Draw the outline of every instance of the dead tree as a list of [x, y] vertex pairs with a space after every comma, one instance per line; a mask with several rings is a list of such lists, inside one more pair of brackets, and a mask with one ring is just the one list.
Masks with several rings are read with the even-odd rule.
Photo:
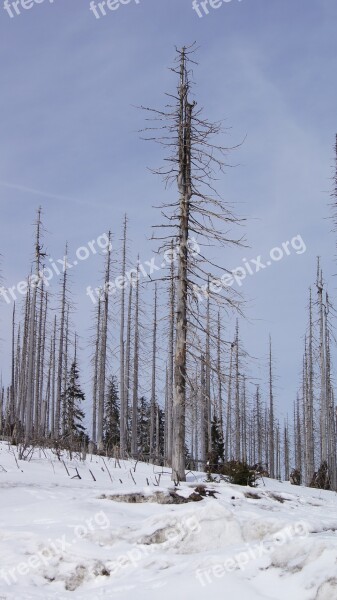
[[[155, 453], [155, 447], [154, 443], [156, 432], [155, 434], [156, 429], [155, 424], [156, 426], [156, 368], [157, 346], [157, 285], [155, 285], [154, 302], [153, 328], [152, 351], [152, 368], [151, 391], [150, 418], [150, 457], [152, 461]], [[159, 432], [157, 430], [157, 438]]]
[[106, 384], [107, 351], [108, 330], [109, 314], [110, 273], [111, 265], [111, 233], [109, 230], [108, 237], [109, 242], [107, 250], [104, 286], [102, 302], [103, 302], [101, 332], [100, 331], [101, 339], [99, 357], [98, 399], [97, 426], [97, 445], [99, 450], [102, 451], [104, 446], [103, 442], [104, 416], [104, 408]]
[[269, 467], [270, 477], [273, 478], [276, 476], [277, 464], [275, 464], [276, 459], [275, 452], [275, 432], [274, 409], [274, 398], [273, 383], [272, 360], [272, 349], [271, 336], [269, 336]]
[[28, 323], [28, 335], [27, 352], [28, 356], [27, 363], [27, 381], [25, 405], [25, 440], [27, 444], [32, 438], [33, 428], [34, 406], [35, 376], [36, 374], [35, 363], [37, 332], [37, 293], [38, 287], [41, 283], [41, 278], [40, 274], [41, 266], [41, 259], [44, 255], [41, 244], [41, 229], [42, 225], [41, 218], [41, 208], [39, 208], [37, 217], [35, 245], [35, 275], [30, 278], [31, 295], [30, 300], [30, 307]]
[[97, 403], [98, 385], [99, 353], [100, 349], [101, 321], [101, 290], [100, 292], [96, 311], [96, 327], [95, 346], [95, 350], [93, 359], [94, 365], [93, 388], [93, 397], [92, 420], [92, 440], [96, 445], [97, 437]]
[[67, 279], [67, 244], [66, 246], [63, 267], [63, 276], [61, 298], [61, 308], [60, 315], [58, 356], [57, 371], [56, 394], [55, 419], [54, 430], [55, 438], [58, 439], [61, 433], [62, 404], [61, 406], [62, 398], [62, 388], [64, 373], [64, 345], [66, 321], [66, 301]]
[[131, 453], [135, 458], [138, 454], [138, 442], [137, 438], [138, 422], [138, 401], [139, 379], [139, 300], [140, 302], [139, 293], [139, 256], [138, 261], [135, 286], [136, 286], [135, 297], [135, 306], [134, 311], [135, 315], [134, 334], [134, 340], [133, 371], [133, 381], [132, 404], [132, 428], [131, 449]]
[[[217, 169], [223, 172], [228, 149], [213, 144], [213, 136], [222, 132], [221, 124], [217, 123], [213, 124], [203, 118], [196, 102], [191, 100], [191, 66], [193, 62], [191, 56], [194, 49], [185, 47], [177, 51], [177, 65], [172, 70], [179, 78], [177, 94], [169, 96], [175, 102], [163, 111], [147, 109], [155, 121], [159, 121], [159, 125], [146, 130], [157, 130], [157, 134], [146, 139], [155, 140], [170, 149], [171, 153], [167, 160], [168, 167], [155, 172], [164, 176], [167, 182], [176, 181], [179, 200], [163, 208], [170, 210], [167, 224], [163, 225], [167, 234], [159, 239], [164, 240], [162, 247], [169, 250], [173, 239], [179, 250], [177, 254], [176, 287], [175, 349], [174, 354], [174, 388], [172, 410], [172, 480], [185, 480], [185, 424], [188, 357], [200, 351], [194, 349], [190, 342], [188, 334], [193, 326], [200, 330], [198, 319], [198, 305], [210, 293], [216, 298], [223, 298], [227, 305], [237, 308], [237, 304], [229, 294], [221, 294], [221, 282], [218, 275], [222, 269], [207, 256], [207, 246], [215, 242], [225, 246], [229, 241], [228, 226], [238, 221], [215, 192], [212, 185]], [[199, 242], [199, 254], [195, 249], [196, 243], [192, 236]], [[201, 252], [200, 243], [205, 245], [205, 254]], [[210, 292], [206, 286], [210, 280]]]
[[[122, 457], [125, 455], [127, 443], [127, 424], [126, 420], [127, 416], [125, 392], [125, 342], [124, 338], [125, 320], [125, 289], [122, 285], [121, 294], [120, 327], [120, 346], [119, 350], [120, 354], [120, 452]], [[125, 278], [126, 270], [126, 253], [127, 231], [127, 218], [125, 214], [123, 231], [122, 252], [122, 271], [121, 275]]]
[[[169, 327], [168, 350], [167, 388], [167, 406], [165, 422], [166, 440], [166, 461], [168, 466], [171, 466], [172, 462], [172, 412], [173, 404], [174, 382], [174, 363], [175, 319], [175, 272], [174, 261], [172, 258], [170, 266], [169, 297]], [[171, 250], [173, 253], [173, 240], [171, 246]]]

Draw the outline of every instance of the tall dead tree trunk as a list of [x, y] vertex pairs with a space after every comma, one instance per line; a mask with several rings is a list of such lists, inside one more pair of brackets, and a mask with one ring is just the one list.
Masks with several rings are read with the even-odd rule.
[[[126, 407], [125, 394], [125, 342], [124, 338], [125, 320], [125, 289], [122, 285], [121, 294], [120, 330], [120, 452], [122, 457], [124, 457], [126, 452], [127, 438]], [[122, 255], [122, 276], [125, 277], [126, 269], [126, 252], [127, 230], [127, 218], [125, 214], [124, 221]]]
[[138, 400], [139, 378], [139, 256], [138, 258], [138, 262], [136, 279], [135, 308], [135, 317], [134, 340], [133, 372], [133, 386], [132, 409], [132, 440], [131, 451], [134, 458], [138, 455], [138, 441], [137, 437], [138, 421]]
[[[214, 145], [212, 141], [215, 135], [221, 132], [221, 123], [212, 123], [201, 117], [201, 111], [196, 108], [196, 102], [190, 102], [190, 65], [193, 61], [189, 56], [194, 50], [183, 47], [178, 53], [179, 65], [171, 70], [179, 76], [178, 92], [174, 98], [176, 102], [175, 107], [169, 106], [166, 111], [147, 109], [161, 124], [156, 128], [149, 128], [153, 140], [153, 129], [160, 131], [160, 138], [156, 140], [170, 149], [170, 155], [167, 160], [171, 167], [156, 171], [168, 180], [176, 180], [180, 199], [170, 205], [174, 213], [168, 216], [169, 224], [164, 227], [174, 227], [174, 234], [169, 233], [163, 238], [165, 248], [170, 249], [172, 238], [178, 246], [176, 276], [176, 307], [174, 353], [174, 389], [172, 405], [172, 480], [177, 481], [185, 481], [185, 460], [187, 368], [187, 359], [191, 356], [195, 360], [200, 360], [201, 345], [193, 345], [194, 334], [200, 327], [200, 317], [199, 304], [210, 294], [219, 303], [221, 297], [214, 290], [213, 280], [217, 277], [209, 271], [216, 269], [216, 274], [224, 268], [214, 264], [212, 260], [202, 255], [196, 239], [206, 242], [205, 247], [213, 242], [224, 246], [228, 244], [228, 223], [237, 223], [238, 219], [233, 216], [219, 196], [214, 195], [213, 183], [216, 170], [223, 171], [225, 166], [225, 157], [229, 149]], [[238, 303], [233, 300], [234, 292], [227, 287], [222, 299], [226, 307], [237, 308]], [[241, 242], [231, 240], [235, 245]], [[225, 231], [221, 230], [225, 222]], [[208, 291], [207, 286], [208, 279], [210, 284]], [[176, 151], [172, 153], [172, 146]]]
[[105, 279], [103, 297], [102, 326], [99, 362], [99, 373], [98, 396], [97, 432], [97, 442], [98, 450], [102, 451], [104, 447], [103, 438], [104, 416], [104, 408], [106, 384], [107, 349], [109, 313], [109, 302], [110, 280], [111, 258], [111, 232], [109, 231], [108, 236], [109, 244], [107, 249], [105, 275]]
[[[173, 428], [172, 417], [173, 397], [174, 389], [174, 344], [175, 340], [174, 336], [175, 328], [175, 280], [174, 261], [171, 259], [170, 272], [170, 282], [169, 305], [169, 329], [168, 352], [168, 370], [167, 413], [166, 417], [167, 447], [166, 453], [167, 465], [171, 467], [172, 461], [172, 432]], [[173, 251], [173, 241], [171, 247], [171, 251]]]
[[229, 374], [228, 381], [227, 408], [226, 415], [226, 424], [225, 447], [225, 462], [233, 458], [232, 449], [232, 416], [233, 412], [232, 407], [232, 391], [233, 369], [233, 355], [235, 347], [234, 341], [231, 345], [230, 352]]
[[155, 453], [155, 446], [154, 442], [155, 438], [156, 406], [156, 366], [157, 344], [157, 285], [155, 285], [154, 304], [153, 328], [152, 351], [152, 369], [151, 392], [150, 417], [150, 459], [153, 460]]
[[284, 471], [285, 481], [289, 481], [290, 471], [290, 467], [289, 446], [289, 438], [288, 427], [288, 423], [286, 422], [284, 429]]
[[56, 400], [56, 348], [57, 326], [57, 318], [55, 314], [54, 321], [54, 325], [52, 337], [52, 371], [51, 378], [52, 376], [51, 393], [51, 411], [50, 420], [51, 436], [53, 440], [55, 437], [56, 409], [56, 404], [55, 406]]
[[208, 410], [206, 392], [205, 365], [205, 359], [203, 354], [201, 355], [200, 370], [200, 453], [201, 469], [205, 469], [206, 462], [207, 456], [207, 432]]
[[[212, 437], [211, 433], [212, 423], [211, 390], [211, 362], [210, 339], [211, 334], [210, 309], [210, 296], [208, 292], [207, 302], [206, 319], [206, 341], [205, 364], [205, 391], [206, 413], [206, 423], [205, 423], [207, 435], [207, 452], [209, 456], [212, 451]], [[208, 291], [209, 289], [209, 279], [208, 281]]]
[[241, 439], [242, 437], [241, 446], [241, 458], [243, 462], [247, 463], [247, 420], [248, 416], [247, 411], [246, 383], [246, 379], [243, 375], [242, 388], [241, 411]]
[[221, 433], [223, 436], [223, 416], [222, 393], [222, 384], [223, 380], [221, 362], [221, 327], [220, 310], [218, 313], [218, 320], [217, 327], [218, 325], [217, 346], [217, 368], [218, 390], [218, 403], [217, 409], [220, 426]]
[[312, 303], [312, 292], [310, 287], [309, 298], [309, 330], [307, 366], [308, 370], [308, 382], [307, 405], [307, 430], [306, 434], [307, 440], [307, 455], [306, 459], [307, 465], [307, 481], [309, 485], [315, 472], [315, 457], [314, 434], [314, 367], [313, 344], [313, 326]]
[[27, 367], [27, 384], [26, 391], [25, 414], [25, 440], [27, 444], [32, 439], [33, 423], [34, 398], [35, 382], [35, 369], [36, 347], [37, 296], [37, 289], [41, 281], [40, 274], [41, 257], [43, 256], [41, 244], [41, 208], [39, 208], [37, 217], [35, 249], [35, 276], [30, 279], [31, 294], [30, 305], [29, 324], [28, 329], [29, 331], [27, 349], [28, 354]]
[[130, 408], [130, 386], [131, 354], [131, 337], [132, 315], [132, 299], [133, 285], [130, 281], [129, 292], [127, 319], [126, 348], [125, 346], [125, 382], [124, 386], [126, 415], [127, 433], [127, 446], [128, 452], [131, 448], [130, 439], [131, 432], [129, 432]]
[[177, 303], [175, 353], [173, 406], [172, 411], [173, 415], [172, 448], [172, 479], [185, 482], [185, 420], [186, 398], [186, 355], [187, 333], [187, 301], [188, 279], [188, 244], [190, 209], [190, 204], [192, 196], [191, 175], [191, 125], [193, 105], [189, 103], [188, 97], [189, 85], [187, 77], [185, 48], [181, 53], [180, 80], [179, 98], [180, 102], [180, 109], [178, 130], [179, 142], [179, 162], [178, 185], [180, 197], [179, 243], [177, 287]]
[[272, 361], [272, 349], [271, 336], [269, 336], [269, 469], [271, 478], [275, 478], [275, 435], [274, 412], [274, 405], [273, 384]]
[[66, 393], [68, 381], [68, 367], [69, 335], [69, 305], [67, 302], [66, 309], [65, 330], [64, 334], [63, 369], [62, 397], [61, 413], [62, 431], [62, 436], [65, 436], [67, 428], [67, 395]]
[[13, 422], [13, 424], [16, 420], [16, 404], [17, 400], [15, 396], [15, 338], [15, 301], [13, 305], [12, 320], [12, 346], [11, 369], [11, 377], [10, 396], [11, 410]]
[[37, 314], [37, 336], [36, 361], [35, 368], [36, 372], [35, 377], [35, 403], [34, 426], [36, 437], [39, 437], [41, 417], [41, 380], [42, 372], [41, 363], [43, 339], [43, 322], [44, 300], [44, 283], [42, 278], [38, 291], [39, 291], [39, 306]]
[[55, 438], [58, 439], [61, 433], [61, 417], [62, 389], [64, 370], [64, 341], [66, 318], [66, 298], [67, 276], [67, 244], [65, 250], [63, 280], [62, 284], [61, 303], [59, 338], [58, 359], [57, 373], [56, 394], [55, 419], [54, 430]]
[[239, 325], [237, 320], [236, 324], [235, 345], [235, 404], [235, 460], [240, 461], [241, 459], [241, 429], [240, 424], [241, 420], [240, 409], [240, 383], [239, 360]]
[[256, 412], [256, 424], [257, 446], [257, 461], [259, 465], [262, 465], [263, 459], [263, 416], [261, 410], [260, 388], [258, 384], [256, 387], [255, 406], [257, 407], [255, 408]]
[[327, 401], [326, 392], [327, 388], [326, 373], [325, 339], [324, 305], [323, 304], [323, 283], [322, 272], [320, 268], [319, 258], [318, 260], [317, 267], [317, 280], [316, 284], [318, 297], [319, 325], [319, 353], [320, 375], [320, 463], [327, 461]]

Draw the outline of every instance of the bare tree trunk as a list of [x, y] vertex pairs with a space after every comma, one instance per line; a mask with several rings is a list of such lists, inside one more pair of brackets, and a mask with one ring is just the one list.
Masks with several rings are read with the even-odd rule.
[[14, 395], [16, 407], [15, 415], [16, 425], [16, 429], [17, 435], [20, 430], [20, 413], [21, 409], [20, 384], [21, 358], [21, 327], [19, 323], [17, 332], [16, 355], [15, 362], [14, 385]]
[[257, 461], [259, 465], [262, 465], [263, 459], [263, 419], [261, 411], [260, 394], [260, 389], [258, 384], [256, 390], [256, 420], [257, 442]]
[[279, 481], [281, 478], [281, 458], [280, 437], [280, 428], [278, 422], [275, 428], [276, 430], [276, 435], [275, 446], [276, 444], [275, 453], [275, 459], [276, 473], [276, 477]]
[[134, 343], [133, 372], [133, 389], [132, 412], [132, 441], [131, 452], [135, 458], [138, 454], [138, 441], [137, 437], [138, 419], [138, 400], [139, 378], [139, 263], [137, 269], [136, 287], [135, 310], [135, 320]]
[[179, 129], [179, 166], [178, 185], [180, 196], [179, 237], [178, 271], [177, 282], [177, 307], [175, 353], [173, 410], [172, 457], [172, 480], [185, 481], [185, 421], [186, 399], [186, 369], [187, 317], [188, 264], [188, 243], [190, 208], [190, 203], [192, 195], [191, 178], [191, 132], [192, 106], [188, 101], [188, 85], [186, 69], [186, 61], [185, 48], [181, 54], [180, 79], [180, 88], [179, 92], [180, 102]]
[[160, 453], [160, 413], [158, 404], [156, 404], [156, 428], [155, 426], [156, 432], [156, 447], [155, 452], [156, 456], [156, 460], [160, 465], [160, 458], [161, 460]]
[[200, 419], [200, 449], [201, 469], [205, 469], [206, 462], [207, 458], [208, 444], [207, 440], [208, 424], [208, 406], [206, 392], [205, 364], [205, 359], [203, 353], [201, 356], [201, 364], [200, 387], [201, 404]]
[[288, 425], [286, 422], [284, 430], [284, 465], [285, 481], [289, 481], [290, 472], [289, 455], [289, 440], [288, 429]]
[[225, 463], [232, 458], [232, 382], [233, 360], [233, 353], [235, 345], [236, 344], [232, 343], [230, 351], [230, 363], [229, 368], [228, 389], [227, 404], [226, 425], [225, 448]]
[[64, 339], [65, 331], [66, 309], [66, 296], [67, 274], [67, 245], [66, 245], [64, 261], [64, 268], [62, 288], [61, 307], [59, 338], [58, 361], [57, 373], [56, 392], [55, 422], [54, 427], [54, 432], [56, 440], [60, 437], [61, 429], [61, 411], [62, 391], [62, 387], [64, 364]]
[[300, 400], [297, 396], [296, 409], [295, 432], [295, 438], [296, 442], [297, 452], [296, 468], [302, 476], [302, 442], [301, 444], [302, 432], [301, 418], [300, 409]]
[[[148, 109], [160, 121], [168, 121], [166, 125], [161, 123], [157, 128], [161, 136], [158, 141], [170, 149], [170, 155], [167, 160], [172, 166], [158, 171], [166, 180], [177, 179], [179, 200], [171, 204], [173, 214], [167, 216], [169, 224], [164, 227], [174, 228], [174, 234], [170, 233], [164, 237], [164, 247], [168, 249], [168, 241], [174, 239], [179, 249], [177, 260], [176, 285], [176, 309], [174, 351], [174, 389], [172, 407], [172, 480], [177, 481], [185, 481], [186, 428], [187, 366], [187, 358], [195, 348], [192, 344], [193, 335], [200, 327], [199, 303], [210, 294], [219, 301], [219, 296], [214, 292], [213, 283], [214, 276], [210, 272], [215, 265], [211, 260], [191, 248], [191, 243], [198, 248], [198, 237], [209, 245], [211, 240], [223, 246], [229, 242], [227, 234], [229, 222], [234, 224], [238, 221], [230, 212], [219, 196], [216, 198], [203, 190], [203, 186], [209, 187], [213, 192], [214, 169], [220, 171], [224, 168], [227, 149], [213, 144], [211, 139], [221, 131], [221, 126], [200, 117], [200, 111], [195, 109], [196, 103], [189, 101], [190, 84], [189, 77], [191, 60], [188, 55], [194, 51], [185, 47], [178, 51], [179, 63], [173, 70], [179, 77], [179, 82], [175, 109], [168, 107], [166, 111], [159, 111]], [[226, 306], [237, 307], [238, 303], [233, 301], [230, 290], [223, 299]], [[206, 389], [210, 384], [210, 351], [206, 359]], [[211, 439], [209, 423], [211, 422], [209, 401], [207, 424], [209, 447]], [[213, 223], [217, 220], [226, 225], [226, 234]], [[205, 280], [213, 284], [208, 286], [210, 290], [204, 288]], [[195, 283], [195, 279], [202, 284], [202, 288]], [[172, 145], [177, 150], [172, 155]], [[240, 244], [237, 240], [231, 243]]]
[[96, 338], [95, 343], [94, 366], [93, 393], [93, 401], [92, 424], [92, 440], [96, 445], [97, 437], [97, 395], [98, 391], [99, 367], [100, 345], [101, 323], [101, 305], [102, 303], [100, 295], [98, 299], [97, 313]]
[[[212, 421], [211, 396], [211, 365], [210, 342], [210, 330], [211, 326], [210, 321], [210, 296], [208, 292], [207, 300], [206, 323], [206, 342], [205, 365], [205, 397], [206, 411], [205, 415], [206, 419], [205, 427], [206, 429], [207, 449], [207, 453], [210, 455], [212, 451], [212, 437], [211, 433]], [[210, 283], [208, 278], [208, 291], [209, 289], [209, 283]]]
[[[171, 263], [170, 276], [170, 293], [169, 316], [169, 340], [168, 349], [169, 347], [168, 356], [168, 402], [166, 419], [167, 423], [167, 465], [171, 467], [172, 461], [172, 410], [173, 404], [174, 382], [174, 350], [175, 312], [175, 290], [174, 267], [174, 263], [172, 259]], [[170, 248], [173, 252], [173, 241]]]
[[[126, 413], [125, 398], [125, 372], [124, 374], [125, 366], [125, 343], [124, 339], [125, 317], [125, 291], [124, 286], [122, 286], [121, 293], [121, 305], [120, 328], [120, 452], [122, 457], [125, 457], [127, 439], [126, 441], [127, 433]], [[126, 249], [127, 227], [127, 218], [125, 214], [124, 222], [123, 237], [122, 262], [122, 276], [125, 277], [126, 269]]]
[[11, 369], [11, 379], [10, 394], [11, 412], [12, 414], [11, 416], [13, 424], [16, 420], [16, 407], [15, 386], [15, 329], [15, 301], [13, 305], [12, 320], [12, 346]]
[[0, 376], [0, 433], [3, 434], [4, 424], [4, 390], [2, 382], [2, 373]]
[[[155, 446], [154, 448], [155, 428], [156, 406], [156, 365], [157, 343], [157, 286], [155, 283], [154, 305], [153, 328], [152, 356], [152, 371], [151, 394], [150, 421], [150, 459], [153, 460], [154, 456]], [[158, 437], [158, 431], [157, 434]]]
[[50, 418], [51, 436], [53, 440], [55, 437], [56, 407], [55, 405], [56, 397], [56, 347], [57, 325], [57, 318], [55, 314], [54, 321], [54, 326], [52, 340], [53, 341], [52, 346], [52, 377], [51, 400], [51, 414]]
[[25, 421], [26, 404], [27, 388], [27, 382], [28, 378], [27, 374], [28, 358], [28, 353], [27, 346], [28, 348], [29, 330], [29, 320], [30, 312], [31, 294], [28, 286], [25, 302], [25, 312], [22, 343], [21, 358], [20, 372], [19, 379], [19, 392], [20, 402], [19, 419], [22, 426], [24, 425]]
[[308, 353], [308, 384], [307, 407], [307, 430], [306, 434], [307, 440], [307, 481], [309, 485], [315, 472], [315, 457], [314, 434], [314, 369], [313, 362], [314, 364], [313, 351], [313, 328], [312, 305], [312, 292], [310, 287], [309, 310], [309, 330]]
[[326, 387], [327, 409], [327, 458], [331, 489], [336, 490], [337, 488], [337, 475], [336, 452], [336, 435], [334, 415], [335, 414], [334, 399], [331, 377], [331, 364], [330, 341], [330, 332], [328, 318], [330, 308], [330, 304], [327, 292], [326, 295], [326, 300], [324, 310], [325, 332], [324, 339], [325, 337], [326, 360]]
[[28, 355], [27, 368], [27, 383], [25, 409], [25, 439], [26, 443], [30, 441], [32, 436], [34, 401], [35, 377], [35, 367], [36, 335], [36, 322], [37, 316], [36, 312], [37, 300], [37, 287], [40, 283], [40, 261], [42, 254], [42, 249], [40, 241], [41, 231], [41, 207], [38, 211], [36, 229], [35, 256], [35, 280], [34, 284], [31, 277], [30, 284], [33, 289], [31, 294], [30, 307], [28, 343], [27, 346]]
[[[40, 387], [40, 391], [39, 395], [42, 403], [44, 388], [44, 378], [45, 356], [45, 352], [47, 336], [47, 324], [48, 302], [48, 294], [47, 291], [44, 295], [44, 306], [43, 317], [42, 334], [42, 338], [40, 358], [40, 373], [39, 377]], [[49, 420], [49, 414], [48, 416], [46, 412], [46, 416]], [[49, 409], [49, 401], [48, 403], [48, 411]]]
[[241, 411], [241, 415], [242, 445], [241, 443], [242, 449], [242, 461], [246, 463], [247, 461], [247, 413], [246, 390], [246, 379], [243, 375], [242, 390], [242, 398]]
[[239, 326], [237, 320], [236, 324], [235, 347], [236, 351], [235, 360], [235, 460], [240, 461], [241, 459], [241, 438], [240, 415], [240, 383], [239, 360]]
[[40, 395], [41, 361], [42, 348], [43, 320], [44, 298], [44, 286], [43, 279], [41, 279], [41, 286], [39, 289], [39, 307], [37, 325], [37, 348], [35, 370], [36, 370], [35, 379], [36, 383], [35, 388], [35, 407], [34, 424], [35, 434], [38, 438], [40, 433], [41, 413], [41, 403], [42, 399]]
[[318, 297], [319, 323], [319, 343], [320, 365], [320, 463], [327, 461], [327, 404], [326, 391], [327, 387], [326, 378], [325, 339], [324, 331], [325, 327], [324, 318], [323, 295], [323, 290], [322, 271], [321, 271], [318, 258], [317, 271], [317, 282], [316, 282]]
[[271, 478], [275, 478], [275, 442], [274, 419], [274, 406], [273, 387], [272, 364], [272, 351], [271, 338], [269, 335], [269, 469]]
[[109, 243], [107, 251], [105, 277], [105, 281], [103, 297], [103, 310], [102, 329], [101, 334], [102, 338], [100, 347], [99, 368], [98, 402], [97, 429], [97, 442], [98, 450], [102, 451], [104, 447], [103, 440], [104, 412], [104, 407], [106, 383], [107, 346], [109, 313], [109, 291], [111, 260], [111, 233], [110, 230], [108, 235]]
[[217, 411], [220, 424], [220, 429], [223, 436], [223, 416], [222, 393], [222, 380], [221, 357], [221, 329], [220, 310], [218, 313], [218, 324], [217, 347], [217, 368], [218, 390], [218, 406]]
[[127, 446], [128, 452], [131, 448], [130, 441], [129, 423], [130, 403], [130, 381], [131, 359], [131, 334], [132, 312], [132, 296], [133, 286], [130, 282], [127, 320], [126, 350], [125, 355], [125, 384], [124, 388], [125, 392], [125, 400], [127, 439]]
[[51, 393], [52, 383], [53, 361], [53, 336], [50, 341], [50, 355], [48, 371], [46, 390], [46, 396], [44, 401], [45, 409], [41, 417], [41, 433], [43, 437], [48, 436], [49, 430], [50, 415]]
[[69, 335], [69, 304], [67, 304], [66, 313], [65, 329], [64, 338], [64, 350], [63, 379], [62, 402], [62, 413], [61, 417], [62, 423], [62, 433], [63, 437], [66, 433], [67, 427], [67, 403], [66, 394], [68, 378], [68, 357]]

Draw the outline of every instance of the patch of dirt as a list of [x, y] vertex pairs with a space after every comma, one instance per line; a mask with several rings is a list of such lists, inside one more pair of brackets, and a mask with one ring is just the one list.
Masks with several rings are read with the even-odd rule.
[[257, 493], [252, 492], [248, 491], [246, 492], [244, 492], [245, 497], [249, 499], [257, 500], [262, 499], [262, 496], [261, 496]]
[[198, 502], [202, 500], [206, 497], [215, 497], [216, 491], [207, 489], [204, 485], [197, 486], [189, 497], [184, 497], [178, 494], [176, 490], [168, 490], [167, 492], [159, 491], [149, 495], [140, 492], [136, 492], [128, 494], [121, 494], [107, 495], [103, 494], [99, 499], [108, 499], [116, 502], [133, 503], [147, 503], [170, 504], [185, 504], [191, 502]]

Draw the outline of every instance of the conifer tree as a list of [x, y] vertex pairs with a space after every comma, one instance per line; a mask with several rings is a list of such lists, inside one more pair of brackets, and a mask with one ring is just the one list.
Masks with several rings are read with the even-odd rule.
[[85, 429], [83, 422], [85, 415], [80, 405], [85, 401], [85, 396], [79, 384], [79, 372], [76, 355], [71, 365], [68, 380], [68, 385], [65, 392], [64, 404], [65, 408], [65, 437], [69, 439], [71, 446], [74, 441], [80, 441], [84, 435]]
[[210, 466], [213, 470], [217, 468], [221, 462], [224, 462], [224, 453], [225, 447], [224, 443], [223, 434], [220, 421], [216, 415], [214, 415], [211, 425], [211, 451], [208, 458]]
[[146, 456], [149, 455], [150, 449], [150, 415], [151, 411], [150, 404], [143, 395], [139, 400], [138, 413], [138, 436], [139, 451], [140, 455]]
[[120, 436], [120, 409], [118, 389], [117, 380], [115, 376], [111, 376], [108, 382], [108, 384], [105, 402], [105, 412], [103, 428], [104, 442], [105, 447], [109, 450], [112, 450], [115, 446], [119, 446]]

